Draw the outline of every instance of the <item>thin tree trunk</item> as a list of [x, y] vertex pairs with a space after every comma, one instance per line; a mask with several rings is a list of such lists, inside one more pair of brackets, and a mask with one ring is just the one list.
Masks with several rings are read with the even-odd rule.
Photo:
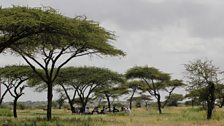
[[110, 98], [106, 93], [105, 95], [107, 100], [109, 112], [111, 112], [111, 105]]
[[52, 118], [52, 100], [53, 96], [52, 89], [53, 91], [52, 83], [48, 83], [48, 87], [47, 98], [48, 102], [47, 107], [47, 119], [49, 122]]
[[208, 120], [211, 119], [212, 115], [212, 112], [214, 108], [214, 104], [215, 98], [214, 93], [215, 87], [214, 83], [210, 82], [208, 86], [209, 93], [208, 91], [209, 95], [208, 93], [207, 104], [207, 108], [208, 106], [207, 111], [207, 118]]
[[85, 112], [86, 105], [83, 101], [82, 106], [80, 112], [83, 113]]
[[75, 109], [73, 105], [74, 101], [73, 103], [69, 96], [67, 91], [63, 85], [60, 86], [63, 88], [63, 89], [67, 97], [70, 107], [72, 113], [75, 113]]
[[14, 118], [17, 118], [17, 103], [18, 97], [15, 97], [13, 104], [13, 110]]
[[[2, 103], [4, 98], [7, 93], [11, 88], [10, 88], [6, 86], [4, 87], [8, 88], [3, 92], [5, 93], [1, 94], [0, 101], [0, 106]], [[0, 90], [1, 90], [1, 89], [0, 88]], [[1, 93], [2, 93], [2, 92], [1, 91]]]
[[157, 95], [157, 103], [159, 114], [162, 114], [161, 106], [160, 95]]
[[71, 98], [68, 99], [71, 110], [72, 113], [75, 113], [75, 109], [73, 105], [73, 102], [69, 99]]
[[133, 92], [130, 98], [129, 108], [132, 109], [132, 103], [134, 94], [136, 90], [136, 87], [135, 89], [134, 87]]

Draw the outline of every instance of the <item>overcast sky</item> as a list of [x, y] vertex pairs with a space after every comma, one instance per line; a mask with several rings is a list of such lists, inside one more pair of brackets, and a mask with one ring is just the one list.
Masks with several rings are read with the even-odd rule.
[[[127, 56], [115, 58], [111, 57], [100, 58], [98, 57], [84, 57], [75, 59], [67, 65], [73, 66], [89, 65], [109, 68], [123, 74], [129, 67], [146, 65], [155, 67], [165, 72], [170, 73], [173, 78], [183, 79], [184, 66], [182, 66], [192, 60], [199, 58], [205, 59], [206, 58], [214, 61], [214, 64], [224, 70], [223, 57], [224, 59], [224, 11], [224, 0], [1, 0], [0, 3], [2, 7], [11, 7], [12, 5], [33, 6], [31, 7], [49, 6], [54, 8], [61, 12], [64, 15], [71, 17], [82, 15], [86, 16], [90, 19], [98, 22], [108, 30], [115, 32], [117, 39], [113, 44], [127, 53]], [[0, 55], [0, 66], [11, 64], [22, 64], [25, 62], [22, 59], [4, 55]], [[35, 94], [30, 90], [26, 90], [27, 94], [39, 95], [35, 97], [38, 100], [46, 100], [46, 94]], [[32, 98], [26, 94], [21, 100], [31, 100]]]

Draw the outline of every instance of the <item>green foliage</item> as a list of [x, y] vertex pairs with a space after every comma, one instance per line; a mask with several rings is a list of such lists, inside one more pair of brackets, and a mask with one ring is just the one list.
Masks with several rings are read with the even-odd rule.
[[170, 98], [166, 97], [167, 101], [168, 99], [167, 104], [169, 106], [178, 106], [178, 101], [182, 101], [184, 98], [182, 94], [172, 94], [171, 93]]
[[72, 26], [68, 19], [60, 14], [56, 11], [54, 9], [45, 7], [46, 8], [34, 8], [26, 7], [14, 6], [10, 8], [0, 8], [0, 18], [1, 16], [0, 23], [0, 31], [2, 35], [1, 34], [0, 41], [0, 52], [1, 52], [6, 48], [13, 44], [17, 44], [19, 40], [21, 40], [28, 37], [43, 33], [54, 34], [61, 34], [69, 36], [71, 34], [67, 31], [71, 31]]
[[13, 65], [11, 66], [7, 66], [0, 68], [0, 77], [6, 78], [10, 78], [14, 77], [12, 78], [17, 78], [25, 76], [27, 77], [28, 76], [33, 76], [33, 72], [31, 68], [28, 66], [23, 65], [19, 66], [17, 65]]
[[191, 99], [196, 101], [197, 100], [200, 102], [206, 101], [207, 97], [207, 92], [206, 88], [202, 88], [200, 89], [196, 89], [189, 91], [189, 93], [184, 97], [190, 98], [191, 98]]
[[[142, 67], [136, 66], [137, 67], [130, 68], [125, 74], [127, 79], [140, 79], [142, 83], [146, 84], [140, 87], [147, 89], [145, 90], [159, 89], [163, 89], [172, 84], [173, 83], [169, 82], [170, 78], [170, 75], [166, 73], [162, 72], [157, 69], [153, 67], [150, 67], [146, 66]], [[151, 87], [150, 89], [148, 88]]]
[[63, 82], [64, 84], [75, 85], [91, 84], [93, 83], [101, 85], [101, 86], [110, 84], [111, 83], [116, 83], [123, 82], [124, 80], [121, 75], [117, 73], [105, 68], [89, 67], [69, 67], [61, 69], [61, 71], [59, 75], [59, 77], [56, 83], [60, 83], [59, 84]]
[[154, 78], [152, 79], [165, 80], [169, 80], [170, 78], [169, 74], [165, 73], [164, 73], [153, 67], [150, 67], [146, 66], [142, 67], [136, 66], [137, 67], [130, 68], [126, 73], [126, 77], [127, 79], [140, 78], [150, 79]]
[[[69, 52], [74, 54], [77, 53], [87, 52], [87, 50], [91, 50], [98, 53], [105, 55], [109, 55], [113, 56], [120, 55], [125, 55], [122, 51], [113, 47], [108, 41], [110, 40], [114, 40], [114, 35], [103, 28], [97, 23], [91, 20], [89, 20], [85, 17], [80, 17], [72, 18], [61, 15], [58, 12], [51, 8], [44, 10], [41, 8], [14, 7], [10, 8], [2, 9], [2, 17], [6, 17], [0, 20], [0, 30], [8, 33], [15, 34], [16, 37], [20, 37], [18, 33], [22, 32], [23, 34], [32, 34], [17, 41], [17, 42], [9, 46], [12, 50], [20, 54], [32, 56], [39, 54], [44, 54], [43, 50], [42, 52], [43, 47], [45, 51], [55, 50], [60, 49], [58, 50], [63, 50], [67, 53]], [[33, 32], [37, 32], [38, 34], [32, 35]], [[75, 50], [79, 50], [78, 52]]]
[[142, 81], [136, 80], [132, 80], [134, 81], [129, 81], [125, 84], [128, 88], [135, 89], [135, 88], [138, 89], [143, 89], [144, 91], [144, 82]]

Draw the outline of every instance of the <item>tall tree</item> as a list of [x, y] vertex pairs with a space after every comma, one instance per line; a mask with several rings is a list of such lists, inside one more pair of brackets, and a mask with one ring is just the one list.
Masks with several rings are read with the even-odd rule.
[[211, 119], [212, 115], [212, 112], [214, 108], [215, 96], [215, 84], [219, 83], [218, 82], [218, 80], [219, 68], [214, 65], [213, 65], [212, 61], [208, 60], [204, 60], [197, 59], [199, 60], [196, 60], [187, 64], [185, 64], [186, 76], [188, 79], [189, 81], [188, 85], [189, 83], [188, 89], [189, 91], [197, 89], [204, 89], [205, 98], [207, 103], [207, 119]]
[[[47, 87], [47, 99], [48, 103], [47, 108], [47, 120], [51, 120], [52, 114], [52, 103], [53, 93], [52, 95], [53, 88], [53, 84], [58, 76], [61, 68], [74, 58], [77, 57], [94, 54], [103, 55], [115, 56], [124, 55], [122, 51], [113, 47], [109, 42], [109, 41], [114, 39], [114, 35], [103, 28], [97, 23], [88, 19], [84, 17], [79, 17], [73, 18], [62, 16], [55, 21], [62, 22], [57, 30], [60, 31], [65, 29], [62, 28], [69, 28], [65, 30], [70, 35], [58, 34], [51, 34], [47, 32], [42, 34], [39, 34], [25, 38], [10, 46], [12, 52], [20, 55], [31, 67], [36, 74], [46, 83]], [[60, 15], [52, 9], [46, 12], [52, 15]], [[43, 70], [44, 70], [44, 73], [40, 73], [37, 69], [37, 66]], [[52, 20], [50, 17], [48, 20]], [[51, 24], [48, 25], [51, 26]]]
[[166, 91], [168, 93], [168, 97], [171, 95], [175, 88], [176, 88], [183, 85], [182, 81], [178, 80], [170, 80], [170, 75], [166, 73], [162, 72], [155, 68], [146, 66], [145, 67], [141, 67], [137, 66], [136, 67], [130, 68], [126, 73], [126, 78], [129, 79], [139, 79], [144, 82], [145, 86], [144, 86], [146, 91], [147, 90], [150, 95], [155, 96], [153, 97], [157, 100], [157, 104], [158, 110], [161, 115], [162, 111], [161, 94], [160, 92], [162, 91]]
[[17, 102], [20, 97], [25, 93], [23, 92], [26, 86], [25, 87], [24, 82], [28, 80], [30, 78], [34, 76], [32, 69], [28, 66], [7, 66], [3, 68], [1, 68], [0, 72], [1, 82], [6, 86], [6, 90], [8, 90], [10, 94], [14, 99], [13, 104], [13, 113], [15, 118], [17, 118]]
[[[61, 34], [69, 36], [70, 34], [71, 33], [67, 32], [70, 27], [69, 25], [64, 25], [65, 22], [67, 22], [67, 19], [61, 15], [57, 13], [53, 13], [51, 12], [56, 10], [49, 8], [42, 9], [40, 8], [18, 7], [14, 7], [16, 6], [9, 8], [0, 8], [0, 54], [4, 51], [9, 47], [14, 44], [18, 44], [18, 41], [31, 36], [35, 36], [35, 35], [44, 33], [53, 34]], [[4, 97], [8, 90], [7, 90], [5, 91], [4, 91], [2, 96], [0, 96], [2, 101]], [[0, 90], [0, 95], [1, 95], [2, 92]], [[1, 83], [0, 86], [1, 88]]]

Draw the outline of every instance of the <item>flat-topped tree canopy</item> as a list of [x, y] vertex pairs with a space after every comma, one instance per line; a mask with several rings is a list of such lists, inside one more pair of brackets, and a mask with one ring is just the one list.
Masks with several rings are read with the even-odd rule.
[[[66, 83], [67, 81], [70, 85], [72, 81], [73, 81], [73, 85], [86, 84], [91, 83], [95, 84], [108, 86], [112, 84], [121, 83], [125, 82], [124, 81], [124, 79], [121, 74], [119, 74], [116, 72], [110, 70], [106, 68], [90, 67], [86, 67], [86, 66], [84, 67], [70, 67], [62, 68], [58, 78], [56, 81], [56, 83], [60, 83], [61, 81]], [[74, 81], [72, 80], [76, 80]]]
[[[110, 41], [116, 39], [113, 33], [106, 30], [97, 23], [84, 17], [78, 17], [72, 18], [61, 15], [51, 8], [44, 11], [43, 9], [38, 8], [16, 7], [8, 9], [1, 9], [0, 16], [5, 17], [0, 19], [0, 29], [2, 33], [0, 40], [1, 48], [3, 48], [5, 43], [9, 48], [20, 53], [33, 55], [41, 52], [44, 47], [45, 51], [54, 49], [63, 50], [63, 53], [73, 52], [74, 53], [83, 53], [81, 52], [90, 53], [99, 53], [105, 55], [117, 56], [118, 55], [125, 55], [125, 53], [111, 45]], [[7, 44], [8, 43], [15, 43], [13, 44]], [[17, 42], [11, 42], [16, 41]]]
[[69, 24], [70, 20], [66, 17], [60, 14], [56, 11], [53, 9], [48, 7], [42, 8], [32, 8], [28, 7], [12, 6], [14, 7], [6, 8], [0, 8], [0, 38], [0, 52], [1, 52], [6, 48], [15, 43], [17, 43], [17, 41], [30, 36], [39, 34], [40, 33], [57, 34], [61, 34], [69, 36], [72, 28], [72, 25]]
[[10, 66], [1, 67], [0, 70], [0, 77], [5, 78], [17, 78], [26, 77], [30, 77], [34, 75], [32, 69], [31, 70], [30, 66], [24, 65], [12, 65]]
[[145, 66], [136, 66], [132, 68], [131, 68], [127, 71], [125, 75], [127, 79], [131, 79], [138, 78], [147, 79], [151, 80], [151, 79], [163, 81], [170, 80], [171, 77], [170, 76], [168, 73], [165, 73], [158, 70], [157, 68]]
[[[77, 17], [73, 18], [64, 16], [57, 11], [49, 7], [41, 8], [17, 7], [15, 6], [11, 8], [0, 8], [0, 34], [1, 32], [0, 41], [0, 53], [6, 48], [12, 46], [19, 45], [28, 49], [29, 47], [29, 51], [39, 50], [38, 47], [41, 48], [41, 45], [47, 45], [50, 47], [62, 49], [62, 46], [72, 45], [72, 47], [77, 48], [81, 46], [85, 45], [85, 49], [93, 49], [104, 54], [109, 55], [125, 55], [122, 51], [114, 48], [110, 43], [109, 45], [109, 40], [115, 40], [114, 34], [105, 30], [105, 29], [99, 26], [99, 24], [93, 21], [89, 20], [85, 17]], [[55, 41], [48, 41], [52, 39]], [[33, 45], [36, 48], [32, 48]], [[45, 38], [46, 40], [42, 39]]]

